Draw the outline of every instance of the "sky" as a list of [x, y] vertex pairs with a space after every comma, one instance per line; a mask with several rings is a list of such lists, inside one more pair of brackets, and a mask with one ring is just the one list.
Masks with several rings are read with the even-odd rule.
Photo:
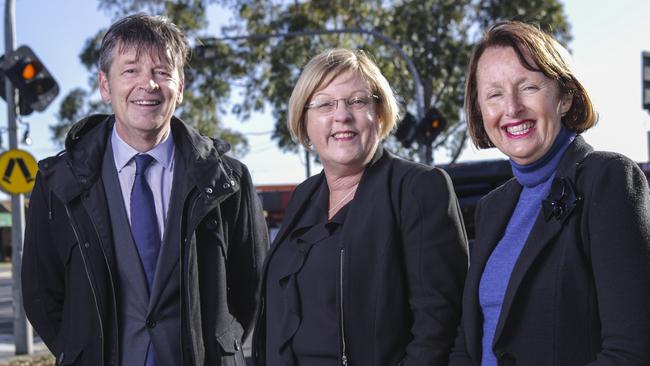
[[[571, 25], [572, 41], [569, 46], [572, 52], [575, 71], [590, 94], [599, 116], [598, 124], [583, 135], [596, 149], [620, 152], [639, 162], [648, 162], [649, 146], [650, 114], [641, 108], [641, 51], [650, 51], [650, 0], [565, 0], [565, 12]], [[16, 0], [16, 46], [27, 45], [33, 49], [58, 82], [61, 90], [59, 95], [44, 112], [35, 112], [22, 120], [29, 123], [33, 145], [20, 147], [40, 159], [57, 153], [61, 148], [52, 142], [49, 126], [55, 123], [60, 102], [69, 91], [77, 87], [87, 88], [89, 73], [81, 64], [78, 57], [87, 38], [111, 24], [111, 19], [97, 8], [97, 2], [90, 0]], [[248, 122], [242, 122], [231, 116], [224, 116], [225, 125], [243, 132], [249, 138], [250, 152], [241, 159], [251, 171], [255, 184], [271, 184], [298, 183], [305, 178], [304, 154], [283, 154], [275, 147], [277, 143], [269, 138], [273, 125], [273, 119], [268, 112], [254, 115]], [[458, 161], [506, 158], [495, 149], [478, 150], [469, 143]], [[209, 35], [220, 36], [220, 24], [227, 21], [222, 11], [213, 6], [208, 9], [210, 25]], [[7, 149], [8, 139], [5, 129], [7, 125], [6, 104], [0, 100], [0, 132], [2, 136], [2, 150]], [[440, 150], [434, 155], [436, 163], [444, 163], [449, 161], [446, 151]], [[4, 52], [4, 25], [0, 30], [0, 41]], [[318, 173], [320, 167], [312, 165], [312, 174]], [[6, 2], [1, 1], [3, 15]]]

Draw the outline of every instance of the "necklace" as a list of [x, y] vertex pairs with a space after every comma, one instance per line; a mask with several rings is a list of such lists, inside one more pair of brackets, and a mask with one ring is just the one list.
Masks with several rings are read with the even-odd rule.
[[331, 214], [332, 212], [336, 212], [335, 210], [339, 208], [346, 200], [348, 198], [355, 192], [358, 185], [358, 183], [352, 187], [352, 189], [340, 200], [339, 200], [337, 204], [336, 204], [328, 210], [328, 214]]

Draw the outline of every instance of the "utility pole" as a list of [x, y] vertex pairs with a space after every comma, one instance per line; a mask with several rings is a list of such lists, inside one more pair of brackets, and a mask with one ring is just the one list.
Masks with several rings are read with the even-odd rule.
[[[22, 263], [24, 228], [24, 194], [11, 194], [12, 218], [12, 267], [14, 323], [15, 355], [33, 354], [33, 334], [31, 326], [28, 322], [25, 315], [22, 298], [22, 287], [20, 278]], [[7, 113], [9, 144], [9, 149], [16, 149], [18, 145], [18, 130], [16, 120], [16, 90], [7, 76], [5, 82], [5, 94], [7, 105]], [[14, 51], [15, 37], [15, 0], [5, 0], [5, 55], [9, 55]]]

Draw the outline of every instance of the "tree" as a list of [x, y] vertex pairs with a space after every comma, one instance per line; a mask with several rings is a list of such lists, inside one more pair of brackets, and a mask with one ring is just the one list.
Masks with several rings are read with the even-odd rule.
[[[226, 46], [213, 49], [216, 57], [209, 59], [193, 57], [186, 68], [184, 101], [179, 107], [177, 113], [181, 118], [195, 126], [204, 134], [220, 138], [230, 143], [234, 155], [242, 157], [248, 150], [248, 142], [242, 134], [219, 126], [219, 116], [226, 113], [220, 102], [229, 98], [231, 90], [228, 79], [241, 77], [244, 71], [238, 68], [237, 64], [229, 61], [233, 52]], [[63, 100], [60, 106], [57, 123], [50, 127], [55, 142], [62, 143], [69, 128], [80, 118], [91, 113], [106, 113], [111, 110], [107, 105], [96, 98], [99, 51], [101, 41], [107, 29], [101, 29], [92, 37], [87, 40], [79, 56], [82, 63], [90, 73], [88, 90], [78, 88], [71, 91]], [[200, 32], [208, 26], [205, 9], [211, 1], [161, 1], [157, 0], [129, 1], [99, 0], [99, 8], [112, 15], [115, 20], [127, 14], [142, 11], [152, 14], [165, 14], [186, 33], [191, 42], [196, 41]]]
[[[396, 42], [412, 60], [420, 76], [424, 97], [424, 109], [435, 105], [448, 120], [447, 131], [437, 139], [436, 147], [447, 147], [454, 161], [458, 156], [466, 140], [465, 125], [461, 115], [466, 68], [471, 48], [486, 27], [499, 20], [516, 19], [537, 23], [564, 43], [570, 41], [569, 26], [559, 0], [470, 0], [368, 1], [283, 1], [227, 0], [220, 3], [230, 8], [237, 16], [232, 26], [224, 29], [226, 35], [284, 33], [323, 29], [347, 29], [354, 28], [377, 31]], [[244, 77], [246, 96], [239, 109], [243, 113], [264, 108], [266, 104], [271, 106], [275, 120], [275, 131], [273, 135], [281, 149], [292, 151], [297, 147], [291, 140], [285, 125], [289, 96], [298, 77], [300, 68], [314, 55], [324, 49], [340, 46], [365, 49], [372, 55], [400, 98], [406, 109], [416, 111], [414, 93], [416, 86], [404, 62], [393, 49], [379, 39], [365, 34], [329, 34], [308, 37], [280, 37], [261, 40], [242, 40], [230, 43], [243, 62], [255, 64]], [[394, 139], [386, 143], [402, 154], [413, 155], [413, 151], [403, 151]]]
[[[227, 112], [225, 106], [231, 105], [230, 111], [244, 121], [254, 112], [270, 107], [275, 121], [273, 137], [284, 151], [296, 151], [296, 145], [291, 139], [285, 124], [289, 97], [302, 67], [315, 54], [325, 49], [339, 46], [364, 49], [372, 55], [400, 98], [405, 110], [417, 111], [414, 98], [415, 84], [404, 62], [389, 45], [372, 35], [348, 33], [315, 35], [308, 37], [280, 37], [227, 40], [209, 37], [199, 38], [199, 33], [206, 28], [205, 9], [215, 4], [230, 10], [234, 16], [232, 23], [222, 29], [225, 36], [262, 35], [329, 29], [360, 29], [378, 32], [397, 43], [413, 62], [421, 78], [425, 109], [435, 105], [447, 119], [447, 130], [437, 138], [435, 146], [447, 148], [454, 161], [458, 156], [466, 141], [465, 125], [462, 116], [462, 109], [465, 73], [471, 48], [486, 27], [499, 20], [516, 19], [537, 23], [565, 44], [570, 40], [569, 26], [560, 0], [435, 0], [401, 1], [374, 0], [370, 1], [190, 0], [169, 1], [151, 0], [130, 1], [100, 0], [100, 7], [118, 17], [134, 11], [147, 11], [151, 13], [164, 13], [183, 28], [198, 45], [197, 51], [209, 50], [213, 57], [194, 57], [188, 77], [189, 87], [181, 113], [190, 121], [198, 121], [203, 131], [228, 137], [228, 133], [244, 141], [243, 136], [218, 128], [218, 116]], [[90, 71], [94, 71], [102, 31], [88, 41], [81, 58]], [[413, 156], [413, 150], [403, 150], [393, 138], [387, 142], [391, 149], [403, 155]], [[244, 94], [236, 102], [230, 97], [234, 86]], [[60, 125], [67, 121], [60, 118]]]

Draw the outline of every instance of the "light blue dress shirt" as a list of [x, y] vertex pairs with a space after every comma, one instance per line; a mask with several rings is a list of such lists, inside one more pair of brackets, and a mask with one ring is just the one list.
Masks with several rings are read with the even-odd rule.
[[[157, 145], [145, 153], [152, 156], [154, 160], [146, 171], [146, 179], [153, 193], [155, 208], [159, 229], [160, 236], [162, 241], [164, 231], [171, 193], [173, 177], [175, 147], [172, 134], [170, 130], [166, 137]], [[135, 178], [136, 167], [133, 157], [140, 153], [126, 143], [117, 133], [115, 128], [113, 128], [111, 139], [114, 160], [119, 179], [124, 205], [130, 223], [131, 218], [130, 207], [130, 200], [131, 192]]]

